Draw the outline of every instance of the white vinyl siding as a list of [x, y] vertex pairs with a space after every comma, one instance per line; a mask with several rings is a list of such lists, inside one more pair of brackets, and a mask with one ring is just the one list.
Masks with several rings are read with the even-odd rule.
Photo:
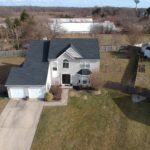
[[45, 95], [43, 88], [42, 90], [42, 87], [30, 87], [32, 88], [28, 88], [29, 96], [31, 99], [40, 98], [44, 98], [44, 94]]
[[[52, 67], [53, 62], [57, 61], [58, 66], [58, 70], [57, 71], [58, 75], [57, 77], [51, 76], [52, 85], [56, 83], [62, 84], [61, 78], [62, 74], [70, 74], [71, 76], [71, 84], [75, 86], [78, 85], [79, 77], [79, 75], [77, 73], [80, 69], [87, 68], [92, 71], [95, 70], [99, 71], [100, 67], [100, 60], [98, 59], [73, 59], [70, 57], [65, 53], [64, 53], [55, 60], [50, 60], [50, 66]], [[63, 68], [63, 62], [66, 58], [67, 59], [69, 63], [69, 68]], [[50, 73], [53, 74], [53, 71], [52, 70], [48, 70], [52, 72]]]
[[7, 87], [8, 91], [9, 98], [12, 99], [17, 99], [15, 100], [20, 99], [22, 99], [26, 97], [29, 97], [31, 99], [43, 99], [45, 95], [46, 91], [46, 87], [44, 86], [29, 86], [19, 87], [15, 86], [17, 87], [10, 86], [12, 87]]
[[26, 96], [25, 89], [20, 87], [15, 87], [17, 88], [11, 88], [9, 89], [10, 97], [10, 98], [14, 99], [17, 98], [15, 99], [25, 98]]

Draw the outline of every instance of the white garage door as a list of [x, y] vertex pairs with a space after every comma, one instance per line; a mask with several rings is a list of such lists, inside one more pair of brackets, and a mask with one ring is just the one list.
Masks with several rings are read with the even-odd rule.
[[24, 98], [26, 97], [25, 93], [25, 89], [23, 88], [18, 88], [20, 87], [16, 88], [10, 88], [10, 92], [11, 96], [12, 99], [19, 98], [19, 99]]
[[42, 87], [31, 87], [33, 88], [28, 88], [29, 96], [29, 98], [34, 98], [32, 99], [39, 98], [44, 98], [44, 95], [45, 93]]

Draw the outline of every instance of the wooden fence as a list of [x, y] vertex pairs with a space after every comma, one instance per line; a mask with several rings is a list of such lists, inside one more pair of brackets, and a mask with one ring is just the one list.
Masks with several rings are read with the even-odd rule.
[[[0, 51], [0, 57], [6, 57], [19, 56], [23, 57], [26, 56], [27, 50], [9, 50], [5, 51]], [[112, 51], [116, 51], [119, 50], [120, 46], [121, 45], [101, 45], [100, 47], [101, 51], [108, 52]]]
[[27, 50], [6, 50], [8, 51], [4, 50], [6, 51], [0, 51], [0, 57], [6, 57], [19, 56], [24, 57], [26, 54]]
[[119, 49], [121, 45], [101, 45], [100, 47], [101, 51], [108, 52], [115, 51], [119, 50]]

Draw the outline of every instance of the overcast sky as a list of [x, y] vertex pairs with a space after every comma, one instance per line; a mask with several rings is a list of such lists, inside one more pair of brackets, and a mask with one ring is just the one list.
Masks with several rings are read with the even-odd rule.
[[[0, 6], [24, 6], [22, 5], [31, 6], [60, 6], [64, 6], [71, 7], [69, 6], [76, 7], [84, 7], [101, 6], [111, 6], [128, 7], [135, 7], [135, 5], [134, 0], [0, 0]], [[139, 6], [137, 7], [146, 7], [144, 8], [150, 7], [150, 0], [140, 0]]]

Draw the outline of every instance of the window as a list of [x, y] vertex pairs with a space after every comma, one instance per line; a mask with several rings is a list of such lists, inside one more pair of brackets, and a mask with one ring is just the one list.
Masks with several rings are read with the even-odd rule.
[[53, 71], [57, 71], [57, 67], [53, 67]]
[[63, 63], [63, 68], [69, 68], [69, 61], [68, 60], [64, 60]]
[[53, 71], [57, 71], [57, 62], [53, 62], [52, 66], [53, 70]]
[[87, 80], [83, 80], [83, 84], [87, 84]]
[[86, 62], [82, 62], [84, 63], [81, 63], [80, 67], [83, 69], [89, 69], [90, 68], [90, 64]]
[[90, 68], [90, 64], [86, 64], [85, 66], [86, 68]]

